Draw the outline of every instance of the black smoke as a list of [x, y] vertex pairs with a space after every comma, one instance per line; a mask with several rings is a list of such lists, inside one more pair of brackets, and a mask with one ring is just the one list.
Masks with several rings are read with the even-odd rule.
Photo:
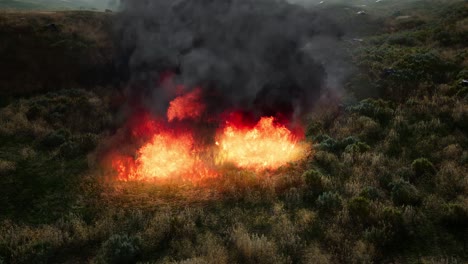
[[[189, 89], [198, 86], [204, 88], [204, 98], [211, 113], [220, 113], [228, 109], [235, 109], [249, 112], [256, 116], [275, 116], [290, 120], [303, 115], [311, 109], [327, 84], [327, 69], [324, 65], [327, 59], [323, 54], [333, 54], [333, 50], [327, 50], [327, 45], [341, 39], [342, 33], [330, 18], [310, 9], [278, 0], [129, 0], [123, 2], [116, 22], [116, 37], [120, 52], [120, 66], [124, 68], [128, 78], [128, 94], [135, 100], [140, 101], [158, 114], [164, 114], [169, 102], [176, 96], [175, 91], [169, 91], [158, 86], [159, 80], [169, 71], [176, 74], [177, 82], [185, 84]], [[325, 38], [324, 47], [317, 41]]]

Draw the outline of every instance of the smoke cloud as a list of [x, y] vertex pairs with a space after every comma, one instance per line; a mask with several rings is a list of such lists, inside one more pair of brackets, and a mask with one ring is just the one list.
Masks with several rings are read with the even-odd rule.
[[267, 115], [284, 118], [290, 120], [302, 116], [309, 111], [327, 86], [339, 86], [339, 81], [344, 70], [339, 67], [341, 55], [335, 55], [334, 50], [343, 34], [330, 17], [308, 8], [283, 1], [272, 0], [134, 0], [123, 2], [116, 24], [116, 35], [121, 55], [120, 64], [128, 75], [128, 94], [135, 100], [143, 102], [145, 106], [162, 115], [170, 102], [176, 95], [176, 91], [165, 89], [160, 84], [162, 79], [171, 71], [174, 75], [177, 83], [183, 84], [189, 90], [199, 87], [203, 90], [203, 98], [210, 113], [221, 113], [227, 109], [235, 109], [248, 112], [258, 117]]

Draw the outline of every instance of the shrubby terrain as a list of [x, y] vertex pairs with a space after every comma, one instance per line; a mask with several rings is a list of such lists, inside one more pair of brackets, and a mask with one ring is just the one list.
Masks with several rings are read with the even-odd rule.
[[[468, 261], [468, 61], [466, 45], [468, 41], [468, 5], [460, 1], [433, 1], [436, 8], [426, 5], [395, 5], [393, 11], [369, 10], [372, 25], [348, 45], [355, 70], [346, 85], [345, 99], [341, 105], [323, 99], [307, 121], [307, 138], [314, 150], [303, 161], [282, 167], [276, 171], [256, 173], [225, 166], [221, 178], [198, 186], [187, 184], [158, 186], [142, 183], [116, 183], [103, 177], [106, 173], [99, 163], [99, 149], [121, 124], [119, 113], [120, 82], [113, 77], [119, 69], [111, 69], [113, 48], [109, 36], [111, 15], [82, 12], [71, 12], [48, 14], [24, 14], [6, 13], [0, 15], [0, 36], [7, 41], [0, 45], [2, 76], [0, 80], [0, 263], [372, 263], [463, 263]], [[43, 25], [56, 24], [58, 30]]]

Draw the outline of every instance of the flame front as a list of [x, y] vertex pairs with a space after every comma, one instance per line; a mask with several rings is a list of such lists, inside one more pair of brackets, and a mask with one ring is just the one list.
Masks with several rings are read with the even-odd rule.
[[[195, 181], [206, 178], [212, 178], [222, 174], [220, 170], [224, 163], [234, 164], [237, 168], [258, 171], [269, 169], [276, 169], [281, 166], [301, 159], [307, 151], [308, 146], [299, 142], [303, 135], [296, 135], [284, 125], [278, 123], [279, 121], [273, 117], [262, 117], [257, 123], [250, 115], [240, 112], [226, 112], [217, 117], [213, 116], [208, 117], [201, 88], [196, 88], [186, 93], [186, 87], [172, 84], [170, 75], [165, 83], [177, 91], [178, 96], [170, 102], [166, 115], [166, 120], [153, 116], [148, 112], [138, 113], [129, 121], [125, 138], [129, 145], [123, 146], [124, 152], [132, 154], [114, 154], [111, 158], [111, 166], [117, 173], [117, 179], [124, 181], [142, 181], [176, 179]], [[220, 128], [212, 127], [214, 120], [218, 120], [219, 124], [225, 123]], [[175, 122], [189, 120], [191, 122]], [[207, 141], [205, 135], [211, 137]], [[215, 141], [215, 144], [208, 143]]]
[[220, 160], [234, 163], [237, 167], [256, 170], [267, 169], [275, 169], [287, 163], [299, 160], [304, 154], [306, 150], [304, 147], [298, 144], [298, 138], [293, 135], [292, 132], [282, 125], [275, 124], [273, 117], [264, 117], [252, 128], [242, 128], [235, 124], [228, 124], [218, 136], [217, 144], [220, 148], [219, 158]]
[[119, 180], [127, 181], [138, 180], [160, 180], [179, 177], [185, 179], [198, 179], [216, 176], [209, 168], [207, 168], [194, 147], [194, 141], [191, 135], [187, 134], [179, 135], [172, 134], [168, 132], [155, 134], [152, 139], [138, 150], [136, 160], [129, 157], [121, 156], [113, 159], [113, 168], [117, 171]]

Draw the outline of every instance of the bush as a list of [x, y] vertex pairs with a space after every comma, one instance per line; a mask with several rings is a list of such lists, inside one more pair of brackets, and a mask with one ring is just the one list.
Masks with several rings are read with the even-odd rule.
[[381, 213], [382, 219], [387, 225], [395, 227], [398, 226], [402, 226], [403, 224], [403, 214], [401, 210], [400, 209], [388, 206], [389, 207], [384, 207]]
[[391, 197], [394, 204], [397, 205], [419, 205], [421, 201], [421, 198], [419, 192], [416, 187], [405, 181], [401, 180], [396, 182], [392, 183]]
[[371, 149], [370, 146], [365, 143], [361, 142], [357, 142], [359, 143], [355, 143], [346, 147], [345, 151], [349, 153], [363, 153]]
[[404, 57], [394, 65], [395, 72], [392, 76], [395, 81], [401, 82], [405, 82], [409, 84], [413, 84], [417, 82], [426, 81], [430, 81], [436, 83], [443, 83], [446, 79], [446, 74], [450, 71], [451, 65], [432, 52], [428, 52], [422, 53], [411, 54]]
[[338, 158], [335, 154], [324, 151], [317, 151], [314, 157], [314, 161], [318, 166], [331, 175], [338, 176], [339, 176], [343, 168]]
[[72, 137], [72, 138], [64, 143], [60, 147], [59, 152], [62, 157], [69, 158], [74, 158], [85, 154], [94, 149], [97, 145], [98, 141], [97, 136], [93, 134], [88, 133], [86, 134]]
[[53, 149], [58, 147], [64, 143], [68, 140], [70, 136], [70, 132], [66, 130], [62, 129], [58, 130], [57, 130], [50, 133], [41, 140], [40, 145], [45, 148], [48, 149]]
[[318, 122], [312, 121], [308, 124], [306, 131], [306, 137], [309, 138], [313, 138], [317, 135], [319, 135], [321, 134], [323, 129], [322, 128], [322, 124]]
[[139, 237], [131, 237], [127, 235], [113, 235], [102, 245], [99, 256], [99, 259], [105, 263], [125, 264], [128, 263], [135, 263], [140, 252], [140, 241]]
[[323, 191], [325, 187], [325, 183], [323, 177], [323, 176], [319, 171], [311, 169], [303, 173], [303, 177], [308, 187], [313, 190], [317, 192], [323, 192]]
[[376, 200], [380, 198], [381, 196], [381, 195], [378, 189], [374, 187], [370, 186], [367, 186], [361, 191], [360, 196], [361, 196], [367, 199], [372, 200]]
[[419, 187], [428, 190], [434, 191], [436, 186], [435, 183], [435, 178], [436, 170], [433, 164], [428, 160], [424, 158], [420, 158], [413, 161], [411, 166], [412, 170], [412, 173], [410, 178], [412, 183], [416, 184]]
[[334, 192], [326, 192], [322, 194], [317, 198], [316, 204], [319, 209], [320, 210], [325, 213], [331, 213], [341, 208], [342, 206], [342, 199], [340, 195]]
[[62, 157], [67, 158], [73, 158], [77, 157], [82, 154], [80, 147], [76, 142], [72, 141], [67, 141], [67, 142], [61, 145], [59, 151], [59, 153]]
[[389, 102], [384, 101], [380, 99], [379, 100], [371, 99], [365, 99], [360, 102], [356, 105], [349, 108], [349, 111], [372, 118], [378, 121], [382, 124], [388, 124], [392, 118], [394, 111], [391, 107]]
[[464, 87], [460, 88], [456, 93], [455, 96], [462, 98], [466, 98], [468, 95], [468, 87]]
[[359, 142], [360, 141], [356, 138], [351, 136], [346, 138], [342, 140], [337, 140], [328, 136], [329, 135], [320, 135], [316, 137], [315, 136], [314, 141], [319, 143], [317, 147], [321, 150], [324, 150], [329, 152], [336, 153], [340, 152], [344, 150], [350, 145], [352, 145]]
[[397, 35], [393, 35], [388, 38], [388, 43], [392, 45], [412, 46], [416, 46], [418, 43], [417, 39], [409, 34], [401, 34]]
[[339, 142], [333, 138], [332, 138], [328, 136], [321, 136], [323, 137], [319, 138], [320, 142], [318, 146], [319, 149], [322, 150], [335, 153], [336, 152], [339, 150]]
[[26, 113], [26, 115], [29, 121], [33, 121], [37, 119], [45, 113], [46, 111], [45, 107], [36, 103], [32, 103], [32, 104], [29, 108]]
[[367, 199], [363, 197], [353, 197], [348, 203], [348, 207], [349, 213], [351, 217], [356, 218], [363, 220], [367, 218], [369, 216], [370, 212], [370, 201]]
[[319, 171], [311, 169], [303, 173], [302, 177], [303, 177], [309, 190], [309, 192], [306, 196], [306, 198], [308, 198], [313, 201], [322, 193], [327, 189], [327, 186], [329, 182]]
[[348, 146], [359, 142], [359, 139], [356, 138], [352, 136], [350, 136], [346, 138], [341, 141], [340, 144], [343, 148], [346, 148]]
[[433, 35], [433, 39], [438, 42], [441, 46], [452, 46], [461, 44], [462, 45], [464, 44], [467, 38], [467, 34], [466, 31], [457, 31], [456, 29], [452, 28], [440, 28], [436, 30], [435, 31]]
[[412, 169], [414, 173], [417, 177], [426, 176], [430, 176], [435, 174], [436, 172], [436, 170], [434, 166], [430, 161], [425, 158], [421, 158], [414, 160], [412, 163]]

